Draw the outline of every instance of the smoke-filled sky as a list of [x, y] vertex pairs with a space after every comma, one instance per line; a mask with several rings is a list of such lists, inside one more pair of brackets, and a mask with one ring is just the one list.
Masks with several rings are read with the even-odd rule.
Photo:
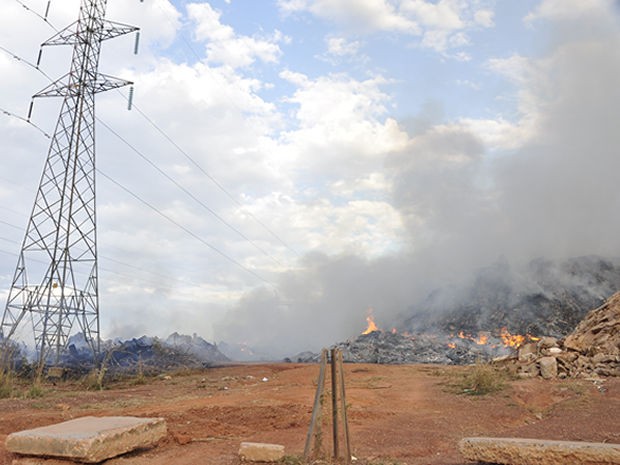
[[[104, 43], [99, 71], [135, 81], [134, 109], [127, 111], [127, 88], [98, 95], [97, 164], [102, 174], [97, 180], [101, 326], [104, 338], [195, 332], [210, 340], [250, 344], [277, 355], [289, 355], [357, 335], [365, 326], [366, 309], [373, 307], [378, 326], [387, 326], [438, 285], [456, 281], [499, 258], [519, 263], [539, 256], [619, 255], [620, 195], [618, 191], [620, 132], [616, 127], [620, 105], [620, 4], [614, 0], [221, 0], [210, 1], [109, 0], [107, 18], [141, 27], [140, 54], [133, 56], [133, 35]], [[45, 48], [39, 72], [26, 63], [36, 61], [40, 43], [77, 18], [78, 0], [52, 0], [47, 25], [42, 19], [48, 0], [0, 0], [0, 109], [25, 117], [31, 96], [68, 71], [72, 50], [63, 47]], [[39, 130], [14, 117], [0, 114], [2, 166], [0, 173], [0, 300], [4, 305], [50, 139]], [[53, 133], [60, 103], [57, 99], [36, 99], [32, 120], [44, 133]]]

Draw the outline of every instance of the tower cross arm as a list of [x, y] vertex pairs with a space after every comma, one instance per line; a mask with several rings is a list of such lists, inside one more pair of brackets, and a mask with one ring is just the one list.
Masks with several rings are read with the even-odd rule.
[[116, 22], [107, 20], [105, 20], [103, 28], [100, 36], [101, 40], [105, 40], [113, 38], [130, 33], [135, 32], [139, 30], [139, 28], [134, 26]]
[[102, 73], [98, 73], [96, 81], [93, 84], [93, 92], [97, 93], [122, 87], [133, 84], [133, 82], [119, 78], [113, 77]]
[[[63, 97], [80, 94], [84, 90], [80, 84], [74, 83], [67, 83], [69, 75], [68, 74], [55, 81], [39, 92], [32, 96], [32, 98], [51, 97]], [[103, 74], [99, 72], [95, 80], [88, 81], [83, 85], [91, 92], [98, 93], [134, 84], [133, 82]]]
[[71, 24], [60, 31], [45, 42], [41, 44], [41, 47], [45, 46], [62, 45], [73, 45], [77, 43], [77, 34], [76, 27], [78, 23], [77, 20]]
[[[63, 29], [46, 41], [41, 44], [41, 47], [47, 46], [66, 45], [74, 45], [78, 42], [79, 38], [82, 33], [78, 31], [79, 27], [77, 21]], [[134, 26], [108, 20], [104, 20], [102, 28], [96, 32], [97, 38], [102, 41], [103, 41], [140, 30], [139, 28]]]

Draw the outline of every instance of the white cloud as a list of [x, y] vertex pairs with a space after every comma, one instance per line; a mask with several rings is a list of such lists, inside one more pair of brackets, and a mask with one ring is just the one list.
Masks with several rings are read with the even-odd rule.
[[522, 84], [528, 79], [532, 69], [531, 59], [517, 54], [514, 54], [506, 58], [494, 58], [489, 60], [486, 66], [492, 71], [502, 75], [508, 78], [515, 83]]
[[614, 0], [542, 0], [540, 4], [531, 12], [526, 16], [525, 21], [529, 22], [541, 19], [566, 20], [579, 19], [584, 17], [584, 15], [599, 15], [604, 14], [612, 9], [614, 4]]
[[381, 77], [375, 77], [361, 82], [343, 74], [334, 74], [313, 80], [293, 75], [300, 87], [286, 101], [297, 106], [294, 112], [296, 128], [283, 134], [281, 140], [297, 154], [297, 161], [300, 170], [311, 172], [327, 170], [330, 176], [357, 176], [358, 170], [369, 168], [366, 164], [370, 160], [379, 161], [386, 152], [397, 150], [406, 143], [407, 136], [394, 119], [385, 117], [390, 97], [379, 88], [388, 82]]
[[470, 57], [462, 52], [448, 53], [452, 50], [469, 46], [471, 41], [466, 32], [480, 27], [488, 28], [493, 26], [494, 12], [490, 9], [479, 6], [479, 2], [465, 2], [458, 0], [440, 0], [436, 2], [424, 0], [279, 0], [278, 5], [285, 13], [308, 12], [322, 18], [342, 24], [354, 32], [371, 34], [378, 31], [399, 33], [414, 36], [422, 36], [420, 46], [438, 51], [448, 57], [456, 58], [464, 62]]
[[401, 10], [416, 18], [420, 23], [427, 27], [432, 29], [449, 30], [458, 30], [465, 26], [464, 22], [461, 18], [462, 5], [457, 2], [450, 0], [440, 0], [439, 2], [433, 3], [423, 0], [409, 0], [401, 2]]
[[354, 30], [369, 32], [376, 31], [395, 31], [410, 34], [419, 34], [419, 29], [417, 23], [411, 20], [399, 12], [393, 2], [386, 0], [278, 0], [278, 4], [282, 10], [289, 13], [293, 12], [308, 11], [319, 17], [342, 23]]
[[340, 57], [353, 56], [357, 54], [359, 50], [361, 45], [359, 41], [350, 41], [343, 37], [330, 36], [326, 38], [327, 48], [327, 53], [336, 57]]
[[482, 9], [474, 12], [474, 19], [475, 23], [485, 28], [489, 28], [494, 26], [494, 11], [487, 9]]
[[480, 139], [489, 150], [494, 152], [519, 149], [528, 143], [536, 133], [530, 127], [524, 124], [520, 124], [526, 121], [514, 123], [507, 121], [500, 116], [496, 119], [479, 119], [467, 118], [459, 119], [455, 125], [471, 133]]
[[241, 35], [237, 35], [231, 27], [220, 22], [221, 13], [217, 11], [208, 3], [193, 3], [187, 5], [188, 14], [191, 20], [196, 23], [195, 35], [198, 40], [207, 41], [207, 61], [214, 63], [220, 63], [235, 68], [251, 66], [257, 59], [267, 63], [276, 63], [282, 54], [278, 43], [286, 39], [278, 30], [267, 37], [253, 37]]

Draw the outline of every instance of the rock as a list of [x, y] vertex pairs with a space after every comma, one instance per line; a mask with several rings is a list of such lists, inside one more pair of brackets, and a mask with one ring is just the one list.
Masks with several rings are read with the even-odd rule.
[[541, 377], [544, 379], [551, 379], [557, 377], [558, 371], [557, 361], [555, 357], [542, 357], [538, 362]]
[[519, 373], [524, 375], [524, 377], [534, 377], [539, 375], [539, 368], [536, 363], [528, 363], [530, 364], [522, 365], [519, 370]]
[[612, 363], [617, 361], [617, 356], [602, 353], [598, 353], [591, 357], [591, 359], [592, 363], [596, 365], [602, 363]]
[[275, 444], [274, 444], [244, 442], [240, 444], [239, 455], [242, 461], [255, 462], [279, 462], [284, 456], [284, 446]]
[[512, 438], [481, 438], [466, 438], [460, 441], [459, 450], [466, 459], [472, 461], [509, 465], [556, 465], [579, 464], [614, 465], [620, 465], [620, 444], [593, 443]]
[[10, 434], [5, 441], [6, 448], [9, 452], [26, 455], [53, 457], [88, 463], [96, 463], [136, 449], [153, 445], [166, 435], [166, 424], [164, 418], [108, 417], [83, 417], [61, 423]]
[[558, 342], [556, 338], [548, 336], [546, 336], [541, 338], [537, 345], [539, 349], [547, 349], [555, 347], [558, 347]]
[[537, 350], [537, 343], [528, 343], [521, 346], [518, 350], [518, 357], [519, 361], [525, 361], [525, 362], [534, 360], [536, 358]]
[[611, 297], [601, 306], [589, 312], [570, 335], [565, 338], [564, 345], [566, 348], [588, 355], [595, 353], [620, 354], [620, 291]]

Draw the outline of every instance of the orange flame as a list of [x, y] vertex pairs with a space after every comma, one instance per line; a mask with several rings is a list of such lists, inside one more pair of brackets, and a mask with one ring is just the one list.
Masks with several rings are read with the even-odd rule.
[[367, 323], [367, 329], [361, 334], [364, 335], [369, 334], [376, 331], [380, 331], [379, 330], [375, 323], [372, 314], [368, 315], [366, 319]]
[[472, 336], [471, 334], [467, 334], [463, 331], [459, 331], [457, 335], [459, 339], [469, 340], [473, 342], [478, 345], [484, 345], [488, 344], [489, 340], [489, 334], [486, 332], [479, 332], [477, 337]]
[[502, 327], [500, 332], [500, 336], [505, 346], [514, 348], [518, 348], [526, 342], [527, 337], [522, 335], [513, 335], [508, 331], [506, 327]]
[[480, 332], [477, 339], [474, 340], [474, 342], [478, 345], [486, 345], [488, 342], [489, 338], [488, 334], [487, 334]]

